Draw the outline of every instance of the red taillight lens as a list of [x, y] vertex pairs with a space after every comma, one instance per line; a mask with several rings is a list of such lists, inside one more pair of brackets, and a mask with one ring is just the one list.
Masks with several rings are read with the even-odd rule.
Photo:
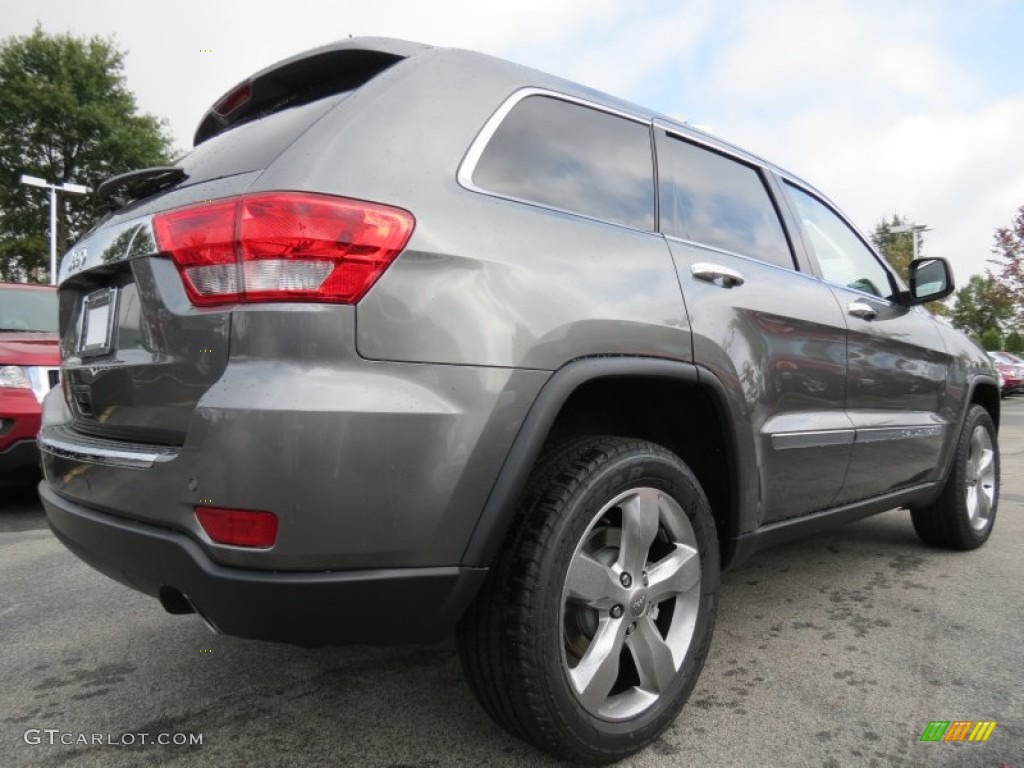
[[414, 217], [404, 210], [368, 202], [308, 193], [283, 192], [251, 195], [215, 201], [157, 214], [152, 221], [159, 250], [170, 255], [183, 277], [191, 300], [200, 306], [236, 302], [291, 301], [358, 302], [406, 245], [415, 225]]
[[195, 510], [197, 518], [203, 529], [212, 540], [217, 543], [237, 546], [259, 548], [270, 548], [275, 544], [278, 530], [278, 521], [276, 515], [268, 511], [246, 510], [201, 506], [196, 506]]
[[213, 107], [213, 111], [222, 117], [226, 116], [250, 100], [252, 95], [252, 87], [250, 82], [247, 81], [240, 84], [223, 96]]

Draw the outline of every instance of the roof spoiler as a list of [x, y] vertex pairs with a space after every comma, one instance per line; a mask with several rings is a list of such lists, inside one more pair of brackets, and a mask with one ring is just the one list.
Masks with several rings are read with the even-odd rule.
[[230, 89], [205, 113], [192, 140], [195, 146], [235, 126], [285, 108], [311, 102], [329, 95], [357, 88], [391, 66], [410, 56], [429, 49], [427, 45], [386, 38], [351, 38], [288, 58], [257, 73]]

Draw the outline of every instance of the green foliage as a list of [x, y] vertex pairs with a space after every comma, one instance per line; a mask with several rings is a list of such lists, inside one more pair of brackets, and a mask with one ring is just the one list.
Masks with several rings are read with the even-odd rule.
[[[38, 25], [30, 35], [0, 40], [0, 251], [0, 280], [21, 277], [42, 281], [48, 278], [49, 191], [19, 184], [21, 173], [58, 183], [71, 182], [94, 188], [105, 179], [132, 169], [167, 163], [172, 148], [165, 121], [138, 112], [134, 96], [127, 88], [123, 72], [124, 55], [111, 40], [47, 34]], [[58, 194], [58, 227], [57, 250], [60, 255], [84, 231], [93, 215], [91, 197]]]
[[[911, 222], [905, 217], [895, 213], [888, 219], [883, 218], [875, 227], [871, 235], [871, 240], [874, 245], [906, 283], [909, 273], [908, 267], [913, 258], [913, 233], [909, 232], [896, 233], [891, 230], [896, 227], [909, 225]], [[919, 244], [919, 252], [923, 250], [922, 245], [923, 235], [918, 232]]]
[[1012, 303], [1009, 296], [999, 283], [991, 275], [985, 276], [975, 274], [970, 277], [967, 284], [956, 291], [951, 316], [951, 321], [955, 327], [975, 335], [981, 336], [985, 332], [993, 329], [1000, 333], [1003, 326], [1013, 315]]
[[997, 328], [989, 328], [979, 334], [978, 339], [984, 349], [990, 351], [999, 351], [1002, 347], [1002, 336], [1000, 332]]
[[1018, 355], [1024, 354], [1024, 335], [1012, 330], [1004, 339], [1004, 347], [1005, 351]]
[[[904, 282], [909, 284], [909, 266], [914, 257], [914, 234], [910, 232], [892, 232], [894, 228], [910, 225], [910, 220], [901, 215], [894, 213], [889, 219], [883, 218], [875, 227], [870, 237], [874, 246], [894, 269]], [[942, 301], [933, 301], [924, 305], [933, 315], [950, 316], [951, 309]], [[923, 233], [918, 231], [918, 258], [924, 258]]]
[[1024, 205], [1018, 209], [1011, 226], [997, 229], [994, 236], [995, 242], [993, 250], [995, 257], [989, 261], [997, 267], [994, 277], [1009, 297], [1012, 315], [1011, 322], [1017, 331], [1024, 330]]

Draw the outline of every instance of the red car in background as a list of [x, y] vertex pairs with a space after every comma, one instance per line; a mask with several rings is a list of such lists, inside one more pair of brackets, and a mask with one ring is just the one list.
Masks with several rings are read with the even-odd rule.
[[1024, 361], [1018, 357], [1009, 353], [997, 351], [989, 351], [988, 354], [998, 372], [1003, 377], [1002, 393], [1004, 397], [1011, 394], [1024, 392]]
[[39, 469], [39, 454], [35, 439], [40, 427], [41, 405], [44, 395], [59, 382], [60, 355], [57, 331], [58, 321], [57, 296], [54, 286], [0, 283], [0, 485], [37, 480]]

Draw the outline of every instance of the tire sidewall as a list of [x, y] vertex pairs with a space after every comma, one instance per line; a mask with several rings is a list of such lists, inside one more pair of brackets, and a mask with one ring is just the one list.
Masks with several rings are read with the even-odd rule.
[[[548, 688], [543, 693], [563, 719], [562, 725], [586, 748], [614, 752], [632, 752], [656, 737], [677, 715], [694, 687], [710, 643], [717, 606], [719, 559], [717, 539], [708, 503], [692, 473], [674, 456], [659, 451], [639, 449], [614, 457], [585, 480], [570, 497], [542, 556], [541, 571], [544, 576], [535, 595], [537, 615], [541, 616], [541, 629], [534, 637], [536, 658], [544, 659], [543, 679]], [[696, 538], [701, 564], [701, 597], [692, 641], [675, 680], [654, 706], [633, 718], [623, 721], [607, 721], [592, 715], [577, 700], [565, 671], [561, 632], [562, 592], [569, 565], [579, 543], [600, 509], [615, 496], [630, 489], [645, 486], [655, 488], [674, 498], [688, 516]]]
[[[948, 500], [957, 517], [957, 526], [964, 540], [973, 548], [979, 546], [987, 540], [993, 529], [999, 502], [1000, 468], [997, 435], [991, 417], [984, 408], [975, 405], [968, 412], [957, 448], [954, 471], [951, 478], [954, 482], [945, 491], [951, 496]], [[993, 448], [993, 457], [995, 476], [994, 492], [991, 510], [987, 524], [982, 530], [976, 530], [970, 523], [966, 500], [967, 466], [969, 460], [971, 439], [977, 426], [983, 426], [988, 432]]]

